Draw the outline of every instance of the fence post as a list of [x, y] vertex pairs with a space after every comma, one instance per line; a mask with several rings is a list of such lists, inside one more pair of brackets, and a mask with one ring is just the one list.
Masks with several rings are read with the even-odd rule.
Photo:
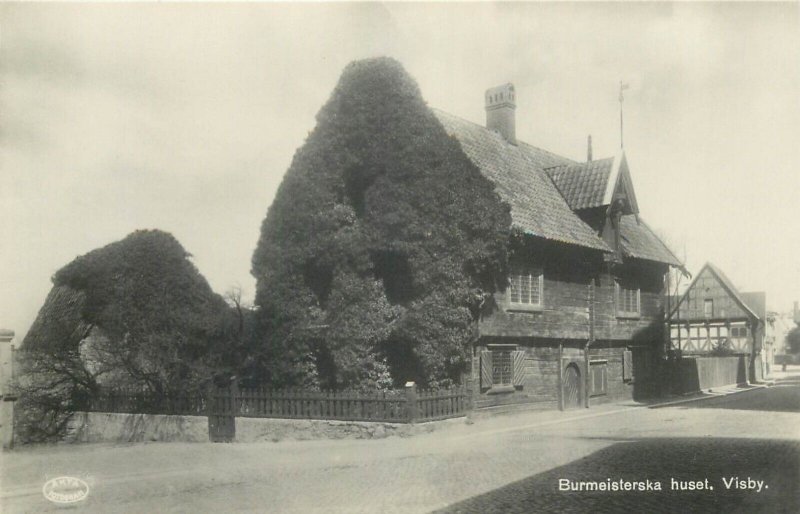
[[239, 414], [239, 388], [238, 384], [239, 380], [238, 377], [234, 377], [231, 382], [229, 390], [231, 399], [231, 415], [235, 417]]
[[466, 397], [465, 406], [464, 406], [467, 411], [471, 411], [474, 410], [474, 396], [476, 393], [476, 382], [474, 378], [470, 377], [465, 379], [465, 391]]
[[414, 423], [418, 416], [417, 395], [417, 390], [415, 382], [411, 381], [405, 383], [406, 399], [406, 412], [407, 422]]

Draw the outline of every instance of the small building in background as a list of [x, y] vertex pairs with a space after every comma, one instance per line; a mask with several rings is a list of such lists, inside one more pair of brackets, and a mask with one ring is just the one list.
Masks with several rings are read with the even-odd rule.
[[670, 350], [679, 356], [723, 356], [740, 355], [747, 359], [748, 377], [749, 381], [761, 381], [770, 371], [772, 351], [765, 346], [766, 301], [764, 292], [743, 293], [738, 291], [729, 278], [718, 268], [710, 263], [706, 263], [677, 302], [669, 317]]
[[15, 351], [13, 343], [15, 334], [12, 330], [0, 329], [0, 438], [3, 448], [10, 448], [13, 444], [13, 414], [15, 395], [13, 388], [14, 368], [14, 355]]
[[[766, 334], [765, 341], [767, 345], [771, 344], [774, 351], [773, 356], [773, 365], [780, 366], [786, 364], [794, 364], [796, 358], [788, 352], [787, 341], [787, 336], [790, 331], [799, 325], [796, 319], [796, 313], [792, 311], [776, 312], [778, 311], [771, 311], [767, 313]], [[797, 308], [797, 304], [795, 301], [795, 312]]]

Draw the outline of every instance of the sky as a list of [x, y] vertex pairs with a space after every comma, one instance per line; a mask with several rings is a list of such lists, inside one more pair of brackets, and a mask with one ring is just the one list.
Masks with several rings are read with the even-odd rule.
[[586, 137], [592, 134], [594, 158], [613, 156], [620, 146], [618, 84], [628, 82], [624, 103], [625, 148], [642, 217], [664, 238], [694, 273], [708, 260], [723, 269], [741, 291], [766, 290], [768, 307], [785, 312], [800, 295], [800, 166], [800, 4], [593, 3], [569, 4], [330, 4], [1, 4], [0, 12], [0, 328], [13, 329], [21, 342], [51, 287], [52, 274], [77, 256], [122, 238], [136, 229], [156, 228], [171, 232], [192, 255], [193, 262], [219, 294], [237, 286], [250, 301], [256, 288], [249, 267], [261, 223], [296, 149], [303, 143], [347, 62], [383, 54], [396, 58], [417, 81], [428, 104], [483, 125], [483, 92], [490, 87], [512, 81], [517, 91], [517, 138], [575, 160], [586, 160]]

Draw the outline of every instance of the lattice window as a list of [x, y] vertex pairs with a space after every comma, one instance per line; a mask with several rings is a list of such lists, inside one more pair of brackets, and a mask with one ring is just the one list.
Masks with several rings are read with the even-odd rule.
[[640, 288], [629, 288], [616, 283], [616, 308], [618, 313], [638, 315], [640, 314]]
[[522, 269], [518, 269], [512, 273], [511, 277], [510, 292], [510, 302], [514, 304], [541, 306], [543, 299], [543, 274], [541, 269], [535, 268]]
[[494, 385], [511, 385], [513, 377], [513, 369], [512, 352], [509, 350], [492, 350], [492, 381]]
[[713, 299], [705, 299], [704, 302], [704, 316], [707, 318], [712, 318], [714, 315], [714, 303]]
[[480, 380], [482, 389], [501, 388], [509, 386], [524, 387], [525, 379], [525, 350], [517, 350], [512, 347], [491, 348], [480, 353]]

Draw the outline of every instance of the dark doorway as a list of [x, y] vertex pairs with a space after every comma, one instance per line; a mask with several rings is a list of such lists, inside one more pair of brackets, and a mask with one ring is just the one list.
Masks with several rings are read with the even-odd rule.
[[652, 367], [651, 353], [648, 348], [642, 347], [633, 347], [631, 350], [632, 359], [631, 366], [632, 364], [631, 377], [627, 380], [631, 380], [633, 385], [633, 399], [639, 401], [648, 399], [654, 397], [654, 384]]
[[580, 372], [575, 364], [571, 364], [566, 367], [564, 375], [564, 409], [579, 408], [581, 405], [581, 391]]

